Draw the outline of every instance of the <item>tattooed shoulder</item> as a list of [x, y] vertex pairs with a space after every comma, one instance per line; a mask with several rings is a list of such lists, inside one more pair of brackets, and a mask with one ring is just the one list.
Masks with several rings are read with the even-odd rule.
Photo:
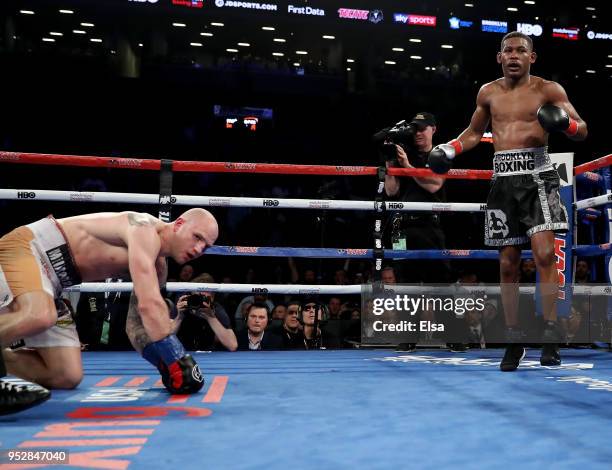
[[130, 225], [134, 226], [138, 226], [153, 225], [154, 219], [150, 215], [142, 213], [130, 212], [128, 214], [128, 221]]

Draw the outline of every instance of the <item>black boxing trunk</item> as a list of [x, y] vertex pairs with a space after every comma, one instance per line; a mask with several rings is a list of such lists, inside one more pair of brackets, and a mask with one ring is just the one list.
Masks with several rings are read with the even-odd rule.
[[558, 173], [551, 163], [546, 147], [540, 147], [500, 151], [495, 153], [493, 165], [494, 172], [490, 190], [487, 200], [487, 207], [485, 221], [485, 245], [496, 246], [520, 245], [526, 243], [533, 234], [542, 231], [566, 231], [568, 227], [568, 216], [559, 194], [560, 183]]

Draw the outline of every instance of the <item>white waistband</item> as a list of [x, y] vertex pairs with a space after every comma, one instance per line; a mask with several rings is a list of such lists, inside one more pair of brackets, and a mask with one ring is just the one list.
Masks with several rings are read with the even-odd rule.
[[34, 235], [33, 246], [37, 251], [40, 259], [47, 269], [55, 289], [60, 291], [64, 288], [82, 282], [73, 260], [68, 243], [56, 221], [50, 216], [25, 226], [32, 231]]
[[547, 147], [539, 147], [535, 148], [530, 148], [514, 149], [495, 152], [493, 162], [494, 177], [537, 173], [554, 169], [547, 151]]

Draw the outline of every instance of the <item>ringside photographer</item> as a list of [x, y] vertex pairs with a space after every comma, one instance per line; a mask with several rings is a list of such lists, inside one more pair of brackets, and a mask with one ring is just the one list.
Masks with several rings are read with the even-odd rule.
[[[188, 350], [203, 350], [226, 349], [234, 352], [238, 346], [237, 340], [234, 332], [231, 328], [231, 323], [228, 315], [222, 305], [214, 301], [215, 292], [193, 292], [189, 294], [183, 295], [178, 298], [176, 306], [179, 318], [183, 319], [177, 336]], [[214, 279], [209, 273], [204, 273], [190, 280], [195, 283], [215, 283]]]

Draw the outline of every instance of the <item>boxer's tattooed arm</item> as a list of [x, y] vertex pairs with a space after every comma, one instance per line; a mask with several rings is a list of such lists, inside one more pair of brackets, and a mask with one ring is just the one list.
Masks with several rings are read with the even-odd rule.
[[132, 293], [130, 300], [126, 322], [126, 333], [136, 351], [142, 354], [142, 350], [152, 341], [145, 330], [139, 313], [138, 312], [138, 301], [136, 295]]
[[135, 226], [140, 226], [153, 225], [153, 221], [152, 217], [147, 214], [130, 212], [128, 214], [128, 221], [130, 225]]

